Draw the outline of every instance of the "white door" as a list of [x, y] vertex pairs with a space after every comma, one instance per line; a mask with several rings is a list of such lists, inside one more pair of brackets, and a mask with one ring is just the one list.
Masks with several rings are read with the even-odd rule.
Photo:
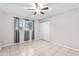
[[40, 23], [39, 28], [39, 35], [40, 39], [43, 39], [49, 41], [50, 39], [50, 34], [49, 36], [50, 32], [50, 24], [47, 20], [47, 22]]

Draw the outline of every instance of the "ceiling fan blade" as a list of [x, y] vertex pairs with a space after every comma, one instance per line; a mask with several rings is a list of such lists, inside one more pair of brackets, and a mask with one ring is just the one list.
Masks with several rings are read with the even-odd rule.
[[38, 3], [35, 3], [36, 8], [38, 8], [39, 4], [38, 6]]
[[40, 12], [42, 14], [46, 14], [44, 12]]
[[36, 13], [38, 12], [34, 12], [34, 15], [38, 14]]
[[45, 7], [40, 10], [48, 10], [48, 7]]
[[36, 10], [34, 9], [26, 9], [29, 10]]
[[38, 6], [38, 3], [35, 3], [35, 6]]

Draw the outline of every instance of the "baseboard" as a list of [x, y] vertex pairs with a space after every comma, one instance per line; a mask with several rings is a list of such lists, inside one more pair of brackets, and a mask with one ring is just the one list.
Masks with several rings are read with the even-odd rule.
[[79, 49], [73, 48], [63, 44], [57, 42], [53, 43], [63, 47], [68, 48], [72, 50], [79, 51]]
[[[79, 49], [73, 48], [66, 45], [64, 45], [55, 41], [52, 41], [52, 42], [48, 40], [40, 39], [41, 40], [42, 40], [53, 43], [54, 44], [67, 48], [77, 51], [79, 51]], [[14, 45], [14, 43], [10, 43], [8, 44], [7, 44], [0, 46], [0, 51], [1, 49], [2, 48], [8, 46]]]
[[[70, 49], [77, 51], [79, 51], [79, 49], [73, 48], [63, 44], [59, 43], [55, 41], [52, 41], [52, 42], [48, 40], [46, 40], [44, 41], [50, 42], [57, 45]], [[43, 38], [42, 40], [44, 40]]]
[[9, 44], [5, 44], [0, 46], [0, 50], [4, 47], [10, 46], [15, 44], [13, 43], [7, 43]]

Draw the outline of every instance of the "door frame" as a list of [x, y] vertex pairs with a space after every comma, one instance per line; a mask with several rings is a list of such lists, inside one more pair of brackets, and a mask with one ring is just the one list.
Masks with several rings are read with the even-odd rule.
[[[16, 41], [16, 21], [18, 19], [19, 20], [20, 19], [19, 17], [14, 17], [14, 43], [17, 43], [17, 42], [15, 42]], [[35, 40], [34, 20], [31, 21], [33, 22], [32, 40]], [[24, 19], [24, 20], [30, 21], [29, 19]], [[21, 41], [19, 40], [18, 44]], [[19, 38], [20, 39], [20, 38]]]

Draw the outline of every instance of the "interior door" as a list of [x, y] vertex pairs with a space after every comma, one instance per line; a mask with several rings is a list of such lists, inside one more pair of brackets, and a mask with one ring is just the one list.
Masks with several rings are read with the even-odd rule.
[[49, 41], [50, 39], [49, 35], [50, 37], [50, 24], [47, 20], [47, 22], [44, 22], [40, 23], [39, 28], [39, 33], [40, 39], [46, 40]]

